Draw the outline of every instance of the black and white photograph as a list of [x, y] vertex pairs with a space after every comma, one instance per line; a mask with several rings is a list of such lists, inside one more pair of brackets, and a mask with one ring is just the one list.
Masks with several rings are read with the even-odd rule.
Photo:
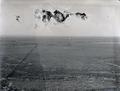
[[120, 0], [0, 0], [0, 91], [120, 91], [120, 29]]

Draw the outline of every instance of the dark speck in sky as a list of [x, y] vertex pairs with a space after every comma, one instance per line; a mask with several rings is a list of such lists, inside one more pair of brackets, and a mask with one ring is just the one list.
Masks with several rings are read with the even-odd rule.
[[16, 21], [20, 22], [20, 16], [16, 16]]

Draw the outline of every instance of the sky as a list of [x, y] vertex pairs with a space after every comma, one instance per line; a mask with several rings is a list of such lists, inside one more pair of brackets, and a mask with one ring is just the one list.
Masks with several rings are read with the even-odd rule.
[[[120, 36], [120, 27], [119, 29], [120, 23], [120, 1], [118, 0], [0, 0], [1, 7], [0, 10], [0, 36], [81, 36], [99, 36], [107, 37], [114, 36]], [[52, 20], [51, 22], [46, 24], [40, 21], [37, 21], [34, 17], [34, 10], [37, 9], [46, 9], [52, 11], [56, 10], [57, 9], [62, 11], [66, 10], [70, 12], [85, 12], [88, 18], [85, 21], [79, 18], [73, 17], [68, 18], [64, 23], [56, 23]], [[16, 16], [17, 16], [20, 15], [21, 17], [20, 22], [17, 22], [16, 20]], [[35, 23], [36, 24], [38, 25], [36, 29], [35, 27]]]

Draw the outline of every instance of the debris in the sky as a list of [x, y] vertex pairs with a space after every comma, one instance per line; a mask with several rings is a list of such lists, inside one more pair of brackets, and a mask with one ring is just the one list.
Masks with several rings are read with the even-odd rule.
[[52, 14], [50, 11], [42, 10], [43, 16], [42, 15], [42, 20], [43, 22], [47, 22], [48, 21], [49, 22], [53, 15]]
[[87, 17], [85, 13], [80, 13], [79, 12], [75, 13], [76, 16], [80, 16], [81, 18], [81, 19], [85, 20]]
[[20, 21], [20, 16], [16, 16], [16, 19], [19, 23]]
[[69, 16], [69, 14], [66, 14], [66, 15], [57, 10], [55, 10], [54, 13], [54, 18], [57, 22], [61, 22], [60, 23], [65, 21]]
[[68, 17], [69, 19], [69, 16], [75, 16], [79, 17], [83, 20], [87, 19], [87, 15], [85, 13], [81, 13], [79, 12], [73, 13], [66, 11], [60, 12], [62, 11], [56, 10], [53, 11], [53, 12], [46, 10], [43, 9], [41, 12], [39, 9], [36, 9], [35, 13], [35, 17], [36, 19], [40, 19], [43, 21], [41, 22], [47, 23], [45, 22], [50, 22], [51, 18], [53, 18], [56, 22], [61, 23], [65, 22]]

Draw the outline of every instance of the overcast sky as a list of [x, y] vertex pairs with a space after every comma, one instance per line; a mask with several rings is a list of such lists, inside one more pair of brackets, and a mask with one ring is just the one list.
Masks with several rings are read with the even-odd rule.
[[[1, 1], [0, 20], [0, 35], [3, 36], [120, 36], [120, 1], [116, 0], [3, 0]], [[61, 24], [57, 23], [53, 23], [45, 24], [43, 22], [37, 21], [35, 20], [33, 11], [38, 8], [41, 9], [53, 10], [57, 9], [62, 11], [65, 10], [72, 12], [84, 12], [87, 14], [88, 18], [88, 19], [84, 21], [79, 18], [75, 17], [71, 17], [63, 23]], [[20, 23], [16, 21], [16, 16], [19, 15], [21, 16], [21, 21]], [[35, 25], [37, 22], [39, 26], [36, 28], [35, 29]]]

